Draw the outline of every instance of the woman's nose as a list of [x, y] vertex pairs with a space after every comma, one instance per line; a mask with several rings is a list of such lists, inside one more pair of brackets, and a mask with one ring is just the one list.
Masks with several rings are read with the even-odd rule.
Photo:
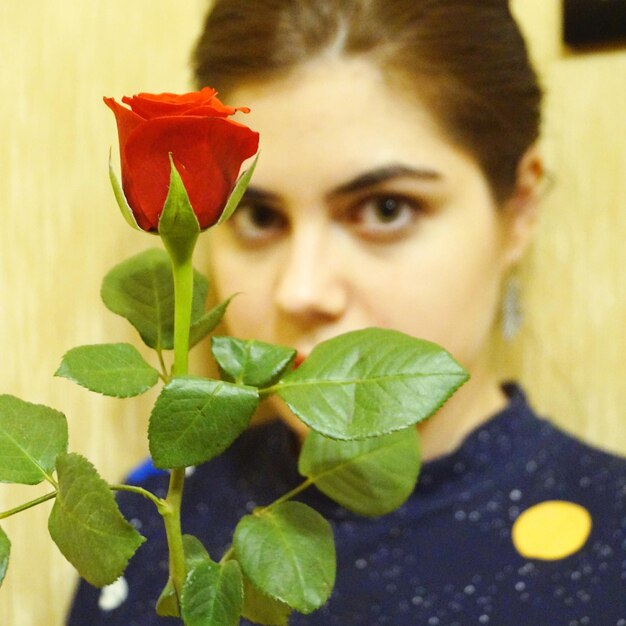
[[335, 318], [342, 315], [348, 303], [348, 289], [342, 276], [341, 255], [347, 251], [340, 249], [341, 242], [334, 242], [327, 229], [308, 224], [298, 231], [294, 231], [286, 251], [286, 256], [283, 265], [279, 268], [275, 290], [275, 301], [278, 307], [286, 313], [307, 318]]

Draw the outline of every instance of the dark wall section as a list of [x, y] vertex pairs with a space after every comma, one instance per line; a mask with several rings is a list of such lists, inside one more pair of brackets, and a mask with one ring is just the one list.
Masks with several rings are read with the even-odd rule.
[[626, 0], [564, 0], [564, 39], [567, 44], [573, 46], [617, 42], [626, 42]]

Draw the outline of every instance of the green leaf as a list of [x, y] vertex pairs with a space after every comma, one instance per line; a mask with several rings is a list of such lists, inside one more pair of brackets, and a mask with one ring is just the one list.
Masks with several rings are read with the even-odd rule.
[[142, 230], [137, 223], [131, 208], [128, 203], [120, 183], [114, 171], [112, 163], [111, 150], [109, 152], [109, 176], [116, 201], [125, 220], [130, 226], [137, 230]]
[[236, 556], [246, 577], [262, 592], [305, 614], [309, 613], [323, 605], [330, 595], [334, 584], [336, 567], [334, 542], [331, 527], [321, 515], [309, 507], [299, 502], [284, 502], [242, 518], [236, 528], [233, 543]]
[[313, 480], [318, 489], [349, 510], [365, 516], [378, 516], [391, 512], [401, 505], [412, 493], [420, 470], [420, 453], [417, 429], [413, 426], [407, 429], [378, 437], [354, 441], [332, 440], [311, 430], [303, 445], [299, 460], [299, 473]]
[[244, 592], [244, 606], [242, 612], [242, 616], [252, 622], [266, 626], [288, 626], [288, 621], [292, 610], [288, 605], [265, 594], [256, 587], [245, 577], [243, 578]]
[[211, 559], [206, 549], [200, 540], [196, 537], [191, 535], [186, 534], [182, 536], [183, 543], [183, 547], [185, 558], [186, 568], [188, 572], [208, 559]]
[[133, 345], [122, 343], [108, 344], [81, 346], [68, 351], [63, 357], [62, 362], [55, 375], [69, 379], [90, 390], [109, 396], [124, 398], [140, 395], [155, 385], [159, 377], [158, 371], [148, 364]]
[[238, 626], [243, 604], [243, 590], [241, 570], [237, 562], [233, 560], [220, 564], [206, 559], [188, 573], [181, 596], [182, 604], [182, 615], [186, 626]]
[[229, 219], [236, 209], [248, 186], [257, 164], [259, 155], [257, 155], [254, 160], [250, 168], [243, 173], [238, 179], [234, 188], [219, 219], [215, 225], [220, 225]]
[[212, 352], [222, 370], [229, 380], [257, 387], [267, 386], [273, 384], [293, 362], [296, 354], [296, 350], [284, 347], [261, 342], [256, 340], [243, 340], [230, 337], [213, 337], [211, 341]]
[[318, 344], [301, 366], [279, 382], [277, 392], [295, 414], [314, 430], [333, 438], [348, 440], [365, 438], [400, 430], [416, 423], [433, 414], [468, 377], [462, 367], [442, 348], [432, 343], [392, 330], [371, 328], [347, 333]]
[[[187, 572], [189, 572], [206, 560], [210, 559], [209, 555], [202, 543], [196, 537], [189, 535], [183, 535], [183, 547]], [[164, 617], [180, 617], [178, 599], [173, 581], [170, 577], [157, 602], [156, 607], [157, 614]]]
[[155, 466], [161, 468], [176, 468], [198, 464], [221, 454], [246, 428], [258, 404], [258, 394], [257, 389], [204, 378], [180, 377], [174, 379], [163, 388], [152, 411], [149, 426], [149, 440], [150, 450]]
[[203, 339], [220, 324], [226, 312], [227, 308], [231, 301], [237, 294], [235, 294], [214, 307], [192, 324], [190, 331], [190, 347], [193, 347]]
[[[185, 564], [189, 572], [205, 561], [210, 559], [209, 554], [199, 539], [191, 535], [183, 535], [183, 550], [185, 553]], [[164, 617], [180, 617], [180, 612], [178, 604], [178, 599], [172, 578], [170, 577], [167, 582], [157, 601], [156, 608], [157, 615]]]
[[62, 413], [46, 406], [30, 403], [9, 395], [0, 395], [0, 482], [28, 484], [37, 484], [50, 477], [54, 469], [57, 455], [67, 450], [68, 440], [67, 421]]
[[8, 567], [9, 561], [11, 544], [7, 536], [0, 527], [0, 586], [1, 586], [5, 576]]
[[159, 219], [158, 231], [165, 246], [172, 256], [179, 262], [184, 262], [190, 258], [200, 231], [198, 220], [190, 203], [186, 189], [170, 153], [169, 157], [170, 165], [170, 182], [168, 192], [161, 215]]
[[60, 455], [57, 460], [57, 469], [59, 489], [48, 523], [50, 535], [64, 556], [78, 571], [81, 576], [94, 586], [101, 587], [112, 583], [123, 573], [129, 560], [145, 539], [124, 519], [106, 482], [100, 477], [91, 463], [80, 455], [72, 453]]
[[168, 576], [168, 580], [159, 597], [157, 600], [155, 609], [157, 614], [162, 617], [180, 617], [180, 614], [178, 600], [174, 584], [172, 578]]
[[[167, 253], [161, 249], [150, 249], [130, 258], [113, 268], [104, 278], [101, 290], [101, 297], [109, 310], [126, 318], [137, 329], [145, 343], [151, 348], [168, 350], [173, 349], [174, 339], [174, 287], [171, 263]], [[192, 324], [202, 317], [208, 292], [208, 280], [197, 272], [194, 272], [194, 279], [192, 313]]]

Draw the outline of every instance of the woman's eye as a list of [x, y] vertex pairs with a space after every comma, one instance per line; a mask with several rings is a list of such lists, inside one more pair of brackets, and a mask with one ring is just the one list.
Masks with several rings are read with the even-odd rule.
[[229, 221], [230, 226], [238, 237], [251, 241], [260, 242], [271, 238], [282, 232], [288, 225], [285, 216], [279, 211], [269, 206], [261, 204], [246, 204], [244, 200], [237, 209]]
[[420, 203], [402, 197], [390, 196], [381, 196], [379, 197], [369, 198], [357, 204], [349, 213], [349, 220], [353, 228], [361, 235], [376, 238], [392, 237], [401, 233], [411, 226], [421, 210]]

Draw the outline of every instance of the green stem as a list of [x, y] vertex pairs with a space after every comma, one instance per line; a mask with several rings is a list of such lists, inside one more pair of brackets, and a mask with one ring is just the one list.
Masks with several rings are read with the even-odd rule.
[[280, 387], [280, 382], [269, 387], [263, 388], [258, 390], [259, 395], [260, 399], [264, 399], [276, 393]]
[[[252, 513], [255, 515], [262, 515], [273, 507], [294, 497], [315, 483], [312, 478], [308, 478], [299, 485], [270, 504], [263, 507], [259, 507]], [[234, 553], [234, 549], [231, 545], [219, 561], [221, 565], [233, 557]]]
[[180, 513], [185, 475], [185, 471], [182, 467], [171, 471], [168, 494], [166, 500], [167, 510], [162, 514], [164, 521], [169, 551], [169, 564], [170, 576], [173, 582], [178, 598], [180, 599], [184, 582], [186, 577], [186, 569], [180, 517]]
[[160, 512], [165, 512], [165, 501], [159, 498], [149, 491], [137, 486], [121, 484], [108, 485], [110, 489], [116, 491], [123, 491], [135, 493], [144, 497], [152, 501]]
[[255, 510], [254, 514], [260, 515], [275, 506], [291, 499], [315, 483], [312, 478], [308, 478], [299, 485], [270, 504], [259, 508]]
[[[193, 291], [193, 272], [192, 259], [193, 245], [190, 245], [183, 253], [179, 250], [168, 249], [172, 263], [175, 295], [174, 354], [173, 376], [184, 376], [188, 374], [189, 351], [189, 339]], [[185, 474], [185, 468], [176, 468], [171, 471], [168, 492], [162, 511], [165, 527], [169, 551], [169, 561], [170, 575], [178, 597], [180, 599], [186, 575], [186, 570], [182, 536], [180, 516]]]
[[189, 350], [189, 338], [191, 322], [191, 315], [193, 292], [193, 270], [191, 254], [184, 258], [176, 260], [172, 259], [175, 295], [174, 354], [173, 376], [185, 376], [188, 372]]
[[0, 520], [5, 519], [13, 515], [38, 505], [52, 499], [56, 497], [58, 491], [54, 491], [45, 495], [23, 504], [10, 510], [0, 513]]
[[164, 359], [162, 348], [158, 348], [157, 351], [158, 358], [161, 369], [160, 378], [166, 385], [169, 381], [169, 376], [166, 365]]

